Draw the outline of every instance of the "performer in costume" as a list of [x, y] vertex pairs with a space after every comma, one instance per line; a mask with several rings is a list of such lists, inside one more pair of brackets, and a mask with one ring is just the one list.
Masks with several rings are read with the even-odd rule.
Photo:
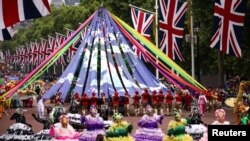
[[80, 136], [80, 133], [76, 132], [75, 131], [73, 127], [69, 124], [69, 120], [67, 116], [65, 115], [61, 115], [60, 118], [60, 124], [56, 127], [52, 126], [50, 129], [49, 134], [54, 137], [52, 140], [53, 141], [78, 141], [78, 137]]
[[92, 92], [92, 97], [90, 99], [90, 104], [96, 106], [97, 106], [97, 100], [96, 93], [94, 92]]
[[87, 94], [85, 93], [84, 92], [81, 99], [82, 101], [82, 111], [84, 115], [85, 115], [88, 108], [88, 104], [89, 100]]
[[125, 121], [124, 122], [123, 117], [120, 113], [116, 113], [111, 117], [113, 118], [113, 122], [109, 128], [106, 133], [106, 139], [104, 140], [109, 141], [134, 141], [133, 137], [130, 134], [132, 130], [133, 126]]
[[192, 137], [188, 134], [185, 131], [185, 127], [187, 124], [187, 120], [183, 118], [181, 118], [181, 116], [178, 110], [176, 109], [174, 109], [174, 114], [175, 120], [172, 120], [169, 122], [167, 134], [164, 138], [163, 141], [193, 141]]
[[224, 109], [217, 109], [215, 112], [215, 116], [217, 120], [212, 123], [212, 125], [228, 125], [231, 123], [227, 121], [225, 121], [225, 119], [226, 113]]
[[55, 106], [59, 106], [62, 105], [61, 95], [63, 94], [59, 93], [58, 93], [55, 98]]
[[16, 123], [20, 123], [25, 124], [31, 127], [32, 127], [28, 122], [27, 124], [26, 119], [24, 115], [24, 110], [23, 110], [19, 108], [17, 108], [15, 113], [10, 117], [10, 120], [16, 120]]
[[1, 119], [3, 114], [6, 113], [8, 115], [6, 111], [5, 110], [6, 105], [6, 101], [5, 97], [1, 97], [0, 100], [0, 119]]
[[157, 98], [158, 106], [158, 111], [159, 111], [161, 115], [163, 115], [164, 101], [164, 97], [162, 89], [161, 91], [160, 89], [159, 94]]
[[141, 98], [138, 91], [136, 91], [134, 97], [133, 96], [134, 104], [135, 116], [138, 116], [139, 115], [140, 101]]
[[174, 100], [172, 93], [171, 95], [171, 91], [168, 91], [167, 95], [166, 93], [166, 115], [168, 115], [169, 117], [170, 113], [172, 113], [172, 104], [173, 98]]
[[42, 97], [39, 97], [38, 104], [37, 103], [38, 117], [40, 118], [44, 118], [44, 116], [45, 104], [44, 106], [45, 99], [42, 99]]
[[210, 91], [206, 91], [203, 93], [205, 93], [208, 103], [207, 104], [207, 108], [209, 112], [211, 112], [212, 106], [212, 96]]
[[103, 92], [101, 92], [101, 101], [100, 105], [101, 103], [100, 111], [100, 115], [104, 120], [108, 120], [109, 111], [108, 106], [109, 108], [107, 97], [106, 99], [106, 94]]
[[162, 141], [164, 134], [160, 128], [158, 128], [158, 123], [162, 124], [163, 116], [157, 114], [153, 112], [153, 109], [149, 104], [146, 108], [146, 113], [140, 120], [138, 124], [139, 128], [138, 128], [133, 136], [134, 137], [136, 141]]
[[149, 101], [149, 95], [148, 90], [149, 89], [145, 88], [143, 93], [142, 94], [142, 100], [143, 114], [147, 113], [146, 112], [146, 106], [148, 105]]
[[175, 97], [176, 103], [175, 102], [175, 107], [180, 113], [182, 110], [182, 94], [180, 90]]
[[152, 107], [154, 108], [154, 112], [157, 113], [157, 99], [158, 97], [157, 92], [155, 89], [152, 93]]
[[113, 113], [117, 113], [118, 112], [119, 102], [119, 95], [117, 91], [116, 90], [112, 99], [113, 101]]
[[190, 111], [191, 109], [192, 95], [191, 97], [190, 93], [187, 93], [185, 96], [185, 98], [186, 110]]
[[204, 93], [202, 93], [199, 95], [198, 102], [201, 114], [204, 115], [205, 111], [206, 103], [208, 102]]
[[99, 116], [97, 112], [97, 110], [95, 106], [91, 106], [90, 109], [90, 114], [86, 116], [82, 116], [82, 124], [85, 124], [86, 128], [87, 129], [84, 129], [82, 134], [79, 138], [80, 141], [95, 141], [97, 136], [97, 135], [102, 134], [100, 135], [105, 135], [104, 127], [104, 123], [102, 117]]
[[130, 109], [129, 104], [130, 106], [129, 100], [129, 96], [128, 92], [125, 92], [125, 96], [124, 103], [125, 114], [126, 116], [130, 116]]
[[79, 93], [76, 92], [73, 97], [74, 98], [70, 100], [73, 100], [71, 101], [70, 110], [69, 108], [70, 113], [71, 113], [75, 114], [79, 112], [80, 104], [80, 97]]

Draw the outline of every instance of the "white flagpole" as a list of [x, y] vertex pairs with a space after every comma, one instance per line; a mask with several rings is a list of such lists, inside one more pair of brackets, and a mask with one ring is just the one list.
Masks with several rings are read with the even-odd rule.
[[[157, 49], [159, 47], [158, 42], [158, 0], [155, 0], [155, 8], [156, 12], [155, 13], [156, 20], [155, 23], [156, 21], [155, 25], [156, 23], [155, 27], [156, 25], [155, 29], [156, 27], [156, 31], [155, 35], [156, 33], [155, 37], [156, 47]], [[159, 79], [159, 72], [157, 68], [156, 69], [156, 78]], [[157, 61], [156, 62], [158, 65], [158, 56], [156, 56]]]
[[156, 14], [153, 12], [148, 10], [135, 6], [131, 4], [128, 5], [131, 7], [133, 7], [140, 10], [153, 14]]
[[[194, 57], [194, 38], [193, 34], [194, 36], [193, 29], [193, 13], [191, 9], [190, 21], [191, 31], [190, 35], [191, 33], [191, 59], [192, 73], [192, 77], [195, 78], [195, 63], [194, 60], [195, 62]], [[190, 0], [190, 5], [192, 5], [192, 0]]]

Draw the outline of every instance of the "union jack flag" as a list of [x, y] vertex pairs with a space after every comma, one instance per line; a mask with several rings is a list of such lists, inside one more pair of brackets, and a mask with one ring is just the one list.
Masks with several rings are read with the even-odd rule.
[[[66, 36], [59, 33], [56, 33], [56, 49], [58, 46], [59, 48], [61, 44], [64, 44], [62, 43], [66, 40]], [[66, 63], [65, 59], [64, 54], [60, 56], [58, 60], [58, 63], [65, 66], [66, 64]]]
[[[75, 41], [77, 42], [75, 42], [70, 46], [68, 50], [67, 61], [70, 62], [70, 61], [73, 57], [75, 54], [77, 50], [77, 46], [76, 48], [77, 43], [81, 40], [81, 36]], [[74, 32], [74, 31], [70, 29], [65, 29], [68, 31], [66, 32], [67, 38], [71, 36]]]
[[49, 51], [48, 44], [48, 40], [42, 39], [41, 40], [41, 62], [45, 60], [45, 58], [49, 56], [50, 52]]
[[24, 63], [27, 64], [31, 63], [30, 62], [30, 55], [31, 53], [29, 44], [26, 44], [26, 48], [25, 57]]
[[223, 53], [228, 54], [235, 54], [237, 58], [238, 57], [242, 57], [241, 49], [239, 43], [244, 23], [244, 19], [246, 10], [247, 0], [215, 0], [214, 13], [214, 28], [213, 35], [211, 39], [210, 47], [213, 48], [219, 48]]
[[36, 43], [31, 42], [30, 45], [30, 55], [31, 55], [30, 59], [30, 63], [33, 65], [35, 65], [37, 61], [37, 54], [36, 47]]
[[184, 59], [179, 49], [182, 45], [182, 40], [184, 32], [184, 21], [185, 15], [187, 8], [187, 2], [180, 1], [176, 0], [160, 0], [160, 7], [159, 11], [160, 15], [160, 20], [159, 25], [160, 31], [159, 33], [160, 37], [159, 42], [160, 40], [160, 49], [168, 55], [168, 57], [174, 60], [176, 59], [176, 55], [179, 60], [184, 61]]
[[[154, 18], [153, 14], [146, 13], [142, 11], [135, 8], [131, 7], [131, 15], [133, 23], [133, 25], [135, 29], [136, 30], [142, 35], [149, 40], [150, 40], [152, 30], [152, 26], [153, 18]], [[138, 57], [146, 62], [147, 62], [147, 60], [143, 54], [134, 46], [133, 45], [133, 50], [134, 50]]]

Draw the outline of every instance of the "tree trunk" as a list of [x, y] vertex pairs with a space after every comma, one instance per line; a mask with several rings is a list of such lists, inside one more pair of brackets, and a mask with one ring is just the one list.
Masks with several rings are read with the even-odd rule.
[[224, 70], [223, 61], [223, 55], [219, 50], [218, 52], [218, 86], [221, 87], [224, 85], [224, 71], [223, 68]]

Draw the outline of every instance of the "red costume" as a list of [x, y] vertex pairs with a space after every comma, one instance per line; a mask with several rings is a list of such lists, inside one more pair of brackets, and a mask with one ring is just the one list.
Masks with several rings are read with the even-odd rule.
[[152, 102], [153, 104], [157, 104], [157, 98], [158, 98], [156, 90], [154, 90], [152, 96]]
[[208, 92], [205, 92], [207, 100], [210, 101], [212, 100], [212, 97], [211, 92], [207, 91]]
[[187, 110], [191, 110], [190, 109], [192, 98], [190, 94], [186, 94], [185, 98], [186, 106]]
[[140, 104], [140, 100], [141, 98], [138, 91], [136, 91], [134, 97], [133, 96], [134, 104], [135, 106], [139, 106]]
[[176, 97], [176, 102], [178, 103], [182, 103], [182, 98], [181, 94], [178, 94]]
[[142, 94], [142, 100], [143, 102], [147, 102], [148, 103], [149, 98], [149, 94], [147, 89], [145, 88], [143, 93]]
[[55, 98], [55, 102], [54, 100], [55, 104], [56, 105], [60, 105], [62, 101], [61, 99], [61, 95], [63, 94], [59, 93], [58, 93]]
[[82, 106], [87, 107], [88, 105], [88, 100], [89, 100], [86, 93], [84, 93], [81, 99], [82, 99]]
[[157, 98], [158, 103], [163, 103], [164, 101], [164, 97], [162, 89], [161, 91], [160, 89], [159, 94]]
[[124, 104], [127, 105], [129, 104], [129, 95], [126, 91], [125, 95]]
[[115, 92], [114, 96], [113, 97], [113, 104], [114, 106], [118, 106], [119, 104], [119, 96], [118, 92]]
[[97, 99], [95, 91], [94, 93], [93, 91], [92, 96], [90, 99], [91, 105], [92, 105], [96, 106], [97, 104]]
[[166, 96], [166, 104], [172, 104], [172, 100], [174, 99], [172, 94], [169, 92], [168, 92]]

